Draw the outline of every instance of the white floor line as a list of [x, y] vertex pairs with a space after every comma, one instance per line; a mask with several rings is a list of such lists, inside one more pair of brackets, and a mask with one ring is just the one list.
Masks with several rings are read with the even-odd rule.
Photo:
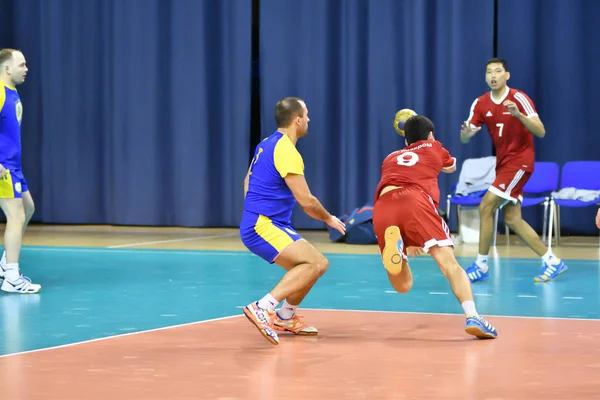
[[[320, 311], [348, 312], [367, 313], [381, 313], [398, 314], [421, 315], [433, 315], [456, 316], [465, 315], [460, 313], [448, 313], [426, 312], [396, 311], [368, 310], [358, 310], [336, 309], [314, 308], [301, 308], [300, 306], [299, 310]], [[600, 319], [572, 317], [551, 317], [529, 316], [499, 315], [491, 315], [485, 314], [485, 318], [506, 318], [529, 319], [554, 320], [563, 320], [570, 321], [574, 320], [585, 321], [591, 321], [600, 323]]]
[[197, 255], [210, 256], [208, 255], [254, 257], [254, 255], [246, 250], [235, 251], [223, 250], [200, 250], [196, 249], [188, 250], [179, 250], [142, 248], [114, 249], [103, 247], [92, 248], [84, 247], [63, 247], [57, 246], [39, 247], [23, 247], [21, 251], [48, 252], [86, 253], [98, 253], [117, 252], [121, 254], [154, 254], [187, 255]]
[[226, 234], [215, 235], [205, 236], [197, 236], [184, 238], [174, 239], [162, 240], [143, 242], [137, 242], [119, 245], [107, 246], [107, 248], [115, 249], [116, 248], [124, 248], [148, 245], [171, 243], [190, 241], [208, 239], [223, 238], [227, 237], [238, 236], [238, 233], [228, 233]]
[[69, 347], [84, 344], [91, 343], [123, 337], [137, 335], [145, 333], [155, 332], [177, 328], [202, 324], [212, 322], [226, 320], [243, 316], [240, 314], [235, 315], [205, 320], [187, 323], [139, 331], [121, 334], [104, 337], [61, 345], [26, 351], [13, 353], [4, 355], [0, 355], [0, 359], [20, 355], [45, 351]]

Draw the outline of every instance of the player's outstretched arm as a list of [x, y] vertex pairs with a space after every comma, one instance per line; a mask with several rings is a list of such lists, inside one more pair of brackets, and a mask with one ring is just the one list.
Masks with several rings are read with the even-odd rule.
[[300, 207], [301, 207], [306, 214], [315, 219], [325, 222], [331, 227], [338, 230], [343, 234], [345, 233], [345, 225], [336, 217], [332, 215], [327, 211], [316, 197], [311, 193], [304, 175], [294, 174], [289, 173], [284, 179], [290, 189]]
[[600, 209], [599, 209], [596, 216], [596, 225], [600, 230]]

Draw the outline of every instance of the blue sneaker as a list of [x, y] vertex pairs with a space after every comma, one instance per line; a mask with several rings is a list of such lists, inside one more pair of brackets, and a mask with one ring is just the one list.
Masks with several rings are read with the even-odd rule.
[[533, 277], [535, 282], [547, 282], [552, 280], [561, 274], [565, 272], [568, 268], [564, 262], [564, 261], [560, 260], [558, 264], [554, 264], [544, 263], [544, 265], [537, 276]]
[[487, 271], [482, 271], [475, 261], [473, 264], [465, 270], [465, 271], [471, 282], [472, 283], [478, 281], [484, 281], [488, 279], [489, 277], [489, 266]]
[[496, 338], [498, 334], [495, 328], [481, 316], [469, 316], [466, 320], [465, 332], [471, 335], [475, 336], [480, 339], [492, 339]]

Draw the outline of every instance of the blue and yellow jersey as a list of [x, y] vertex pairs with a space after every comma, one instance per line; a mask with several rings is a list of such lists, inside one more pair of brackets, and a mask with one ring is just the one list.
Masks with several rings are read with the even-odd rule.
[[0, 83], [0, 163], [6, 168], [21, 168], [21, 125], [23, 109], [19, 95], [16, 89]]
[[265, 139], [257, 146], [250, 168], [250, 173], [248, 189], [245, 200], [245, 210], [268, 217], [272, 220], [284, 223], [289, 223], [296, 201], [284, 179], [289, 173], [304, 175], [304, 165], [302, 157], [290, 139], [281, 132], [277, 131]]

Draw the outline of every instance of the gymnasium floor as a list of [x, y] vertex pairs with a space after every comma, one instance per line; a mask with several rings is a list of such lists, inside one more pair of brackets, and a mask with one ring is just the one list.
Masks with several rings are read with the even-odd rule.
[[[499, 339], [482, 342], [464, 334], [462, 312], [446, 281], [428, 255], [411, 261], [415, 285], [407, 296], [394, 292], [380, 263], [376, 246], [353, 246], [328, 243], [325, 232], [304, 232], [305, 236], [330, 257], [330, 269], [306, 299], [301, 315], [321, 330], [319, 336], [310, 338], [282, 334], [280, 346], [270, 345], [242, 315], [241, 307], [265, 294], [284, 273], [247, 252], [233, 229], [79, 227], [31, 226], [26, 236], [20, 264], [24, 273], [43, 285], [42, 293], [28, 296], [0, 294], [0, 398], [4, 400], [45, 399], [146, 399], [370, 399], [591, 399], [600, 397], [600, 271], [598, 238], [588, 238], [586, 246], [576, 245], [573, 239], [564, 239], [556, 253], [566, 259], [570, 269], [554, 282], [541, 284], [531, 281], [542, 264], [527, 247], [514, 240], [507, 246], [502, 236], [492, 263], [492, 276], [488, 282], [473, 285], [478, 310], [498, 328]], [[475, 244], [458, 246], [459, 261], [467, 267], [477, 250]]]

